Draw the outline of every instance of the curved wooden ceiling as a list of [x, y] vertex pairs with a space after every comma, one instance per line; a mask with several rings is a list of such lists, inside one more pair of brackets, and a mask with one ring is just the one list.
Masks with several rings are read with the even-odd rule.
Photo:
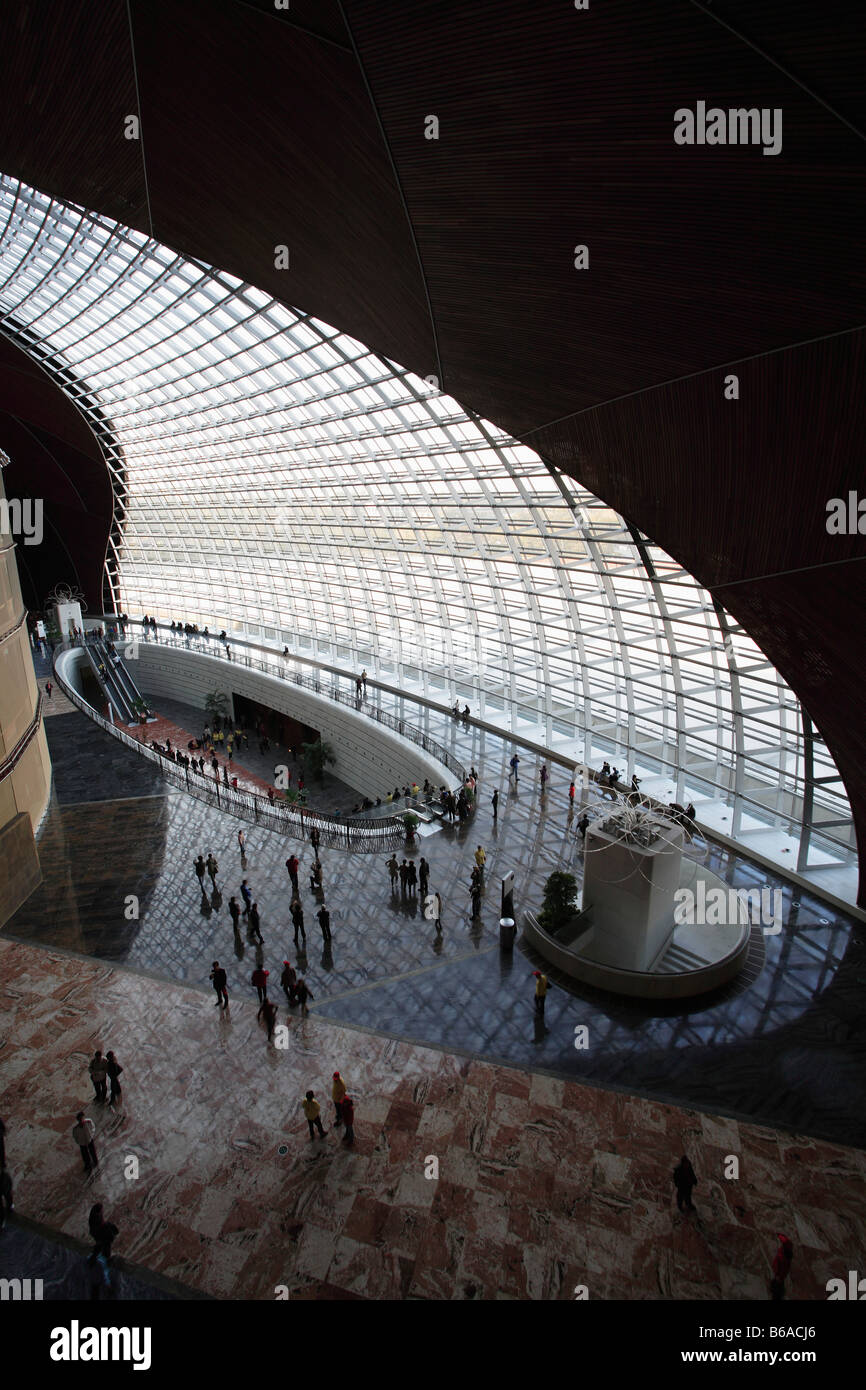
[[[863, 32], [856, 6], [790, 1], [610, 0], [580, 12], [563, 0], [411, 0], [383, 7], [380, 0], [293, 0], [287, 12], [267, 0], [131, 0], [132, 39], [125, 6], [110, 0], [69, 0], [61, 7], [9, 0], [0, 15], [5, 84], [0, 95], [0, 168], [43, 189], [125, 221], [319, 316], [441, 385], [468, 407], [512, 431], [614, 506], [691, 570], [753, 634], [816, 719], [844, 775], [861, 833], [866, 829], [866, 755], [857, 636], [863, 627], [863, 538], [827, 535], [826, 501], [863, 485], [865, 281], [860, 233], [864, 206]], [[782, 109], [784, 146], [776, 157], [752, 147], [683, 147], [673, 142], [674, 110], [709, 105]], [[124, 116], [141, 111], [143, 141], [124, 140]], [[290, 270], [274, 268], [274, 246], [289, 246]], [[739, 376], [739, 401], [725, 400], [724, 377]], [[589, 270], [574, 269], [574, 247], [589, 247]], [[428, 115], [439, 119], [439, 140], [424, 139]]]

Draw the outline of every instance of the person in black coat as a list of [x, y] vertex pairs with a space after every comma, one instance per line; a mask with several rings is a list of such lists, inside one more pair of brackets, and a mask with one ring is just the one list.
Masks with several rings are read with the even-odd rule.
[[693, 1168], [687, 1156], [683, 1155], [678, 1165], [673, 1171], [673, 1180], [677, 1194], [677, 1206], [679, 1210], [693, 1211], [694, 1209], [691, 1198], [692, 1191], [698, 1181]]
[[95, 1246], [94, 1254], [103, 1254], [106, 1258], [110, 1257], [113, 1239], [118, 1235], [118, 1228], [112, 1223], [105, 1220], [102, 1203], [97, 1203], [91, 1209], [88, 1222], [90, 1234]]

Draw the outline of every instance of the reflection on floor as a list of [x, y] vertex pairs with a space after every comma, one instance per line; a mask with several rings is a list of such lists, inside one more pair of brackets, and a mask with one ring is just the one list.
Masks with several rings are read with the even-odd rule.
[[[87, 1210], [83, 1222], [84, 1241], [41, 1233], [28, 1218], [13, 1217], [0, 1234], [0, 1278], [42, 1280], [42, 1301], [79, 1301], [92, 1299], [88, 1258], [94, 1246], [87, 1239]], [[103, 1299], [123, 1301], [163, 1301], [200, 1296], [192, 1291], [169, 1287], [165, 1281], [157, 1281], [146, 1271], [132, 1273], [124, 1259], [115, 1257], [111, 1261], [111, 1287], [100, 1294]]]
[[[235, 999], [227, 1016], [201, 993], [92, 962], [5, 941], [0, 942], [0, 1032], [4, 1036], [2, 1109], [8, 1128], [7, 1149], [20, 1210], [53, 1228], [78, 1237], [96, 1200], [120, 1229], [115, 1253], [210, 1296], [273, 1299], [281, 1285], [291, 1298], [573, 1299], [578, 1285], [592, 1298], [764, 1298], [777, 1232], [788, 1234], [796, 1248], [788, 1298], [825, 1299], [827, 1280], [866, 1266], [866, 1154], [841, 1147], [349, 1030], [318, 1018], [280, 1012], [285, 1047], [268, 1046], [252, 1003]], [[124, 1067], [122, 1108], [116, 1113], [93, 1102], [86, 1065], [95, 1046], [113, 1049]], [[356, 1144], [348, 1149], [331, 1123], [330, 1078], [336, 1068], [344, 1074], [356, 1105]], [[80, 1106], [95, 1118], [99, 1173], [86, 1178], [70, 1130]], [[671, 1169], [685, 1151], [699, 1174], [694, 1216], [676, 1212]], [[310, 1143], [299, 1100], [308, 1088], [320, 1096], [327, 1135]]]
[[[309, 849], [247, 824], [248, 857], [242, 869], [235, 839], [240, 823], [164, 785], [158, 775], [77, 713], [49, 720], [47, 732], [55, 768], [56, 799], [39, 846], [45, 882], [6, 927], [6, 934], [114, 961], [205, 989], [212, 959], [226, 963], [232, 992], [253, 995], [249, 980], [257, 952], [244, 933], [233, 939], [227, 901], [246, 876], [260, 907], [264, 965], [276, 979], [284, 959], [298, 960], [288, 915], [287, 855], [299, 849], [307, 936], [307, 954], [301, 958], [319, 1014], [377, 1032], [788, 1128], [866, 1146], [866, 1031], [863, 1027], [864, 957], [862, 927], [729, 852], [696, 841], [691, 850], [732, 885], [783, 887], [786, 927], [779, 936], [758, 937], [767, 960], [732, 989], [680, 1008], [651, 1008], [572, 987], [553, 990], [544, 1027], [536, 1026], [531, 1003], [533, 962], [519, 951], [503, 957], [498, 948], [498, 877], [513, 868], [519, 908], [539, 905], [545, 877], [555, 868], [570, 867], [580, 877], [579, 837], [559, 778], [542, 803], [529, 756], [524, 757], [520, 787], [509, 789], [505, 772], [511, 747], [497, 738], [453, 726], [449, 736], [464, 762], [481, 769], [479, 809], [473, 823], [426, 838], [412, 857], [425, 854], [445, 903], [443, 935], [437, 936], [416, 899], [391, 895], [384, 858], [323, 852], [324, 880], [333, 936], [331, 953], [324, 952], [308, 882]], [[472, 851], [479, 841], [488, 847], [487, 894], [480, 924], [470, 922], [468, 885]], [[194, 856], [212, 849], [220, 862], [220, 895], [203, 900], [192, 867]], [[494, 785], [502, 789], [498, 822], [493, 826], [489, 799]], [[573, 1047], [576, 1026], [589, 1026], [589, 1048]]]

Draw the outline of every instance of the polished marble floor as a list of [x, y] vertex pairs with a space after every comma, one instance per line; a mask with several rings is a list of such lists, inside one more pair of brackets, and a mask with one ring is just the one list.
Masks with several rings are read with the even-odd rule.
[[[471, 825], [440, 830], [423, 840], [413, 858], [425, 854], [444, 902], [443, 933], [438, 937], [416, 900], [391, 894], [383, 858], [323, 852], [324, 879], [333, 937], [330, 951], [324, 951], [306, 878], [310, 849], [300, 848], [307, 942], [301, 957], [293, 943], [284, 860], [297, 845], [245, 824], [249, 854], [242, 870], [235, 840], [240, 823], [166, 786], [153, 771], [76, 713], [53, 718], [46, 726], [55, 768], [56, 797], [39, 845], [45, 882], [5, 928], [10, 937], [64, 948], [206, 990], [211, 960], [225, 963], [233, 996], [253, 998], [249, 977], [258, 952], [245, 936], [232, 937], [227, 901], [246, 876], [260, 907], [264, 940], [262, 961], [276, 979], [284, 958], [301, 964], [313, 992], [315, 1012], [354, 1027], [668, 1101], [725, 1113], [861, 1146], [866, 1145], [866, 963], [863, 926], [729, 851], [696, 840], [690, 850], [734, 886], [779, 886], [785, 897], [785, 930], [777, 937], [756, 936], [750, 967], [732, 988], [680, 1007], [650, 1007], [570, 986], [552, 990], [543, 1026], [536, 1021], [531, 1001], [533, 961], [520, 950], [502, 956], [498, 943], [498, 877], [514, 869], [518, 909], [539, 905], [545, 876], [563, 866], [581, 875], [579, 840], [560, 771], [545, 798], [539, 796], [536, 761], [524, 753], [519, 787], [509, 789], [506, 772], [512, 746], [496, 736], [443, 721], [441, 736], [481, 773], [479, 809]], [[479, 841], [488, 848], [487, 895], [480, 924], [470, 921], [468, 885], [472, 851]], [[212, 849], [220, 861], [219, 895], [203, 899], [191, 865], [195, 855]], [[494, 786], [501, 788], [500, 814], [494, 827], [488, 799]], [[589, 1047], [578, 1051], [573, 1044], [577, 1025], [589, 1028]]]
[[[866, 1267], [866, 1156], [862, 1151], [414, 1044], [360, 1033], [311, 1013], [305, 1020], [280, 1009], [284, 1047], [269, 1045], [256, 1019], [256, 1003], [237, 998], [226, 1015], [199, 991], [48, 949], [0, 940], [0, 1102], [19, 1211], [63, 1236], [79, 1239], [96, 1200], [120, 1229], [114, 1252], [133, 1266], [210, 1297], [273, 1300], [283, 1288], [292, 1299], [572, 1300], [579, 1285], [591, 1299], [765, 1299], [778, 1232], [792, 1238], [795, 1254], [786, 1296], [793, 1302], [826, 1299], [826, 1281]], [[122, 1104], [115, 1112], [94, 1102], [86, 1066], [94, 1047], [113, 1048], [124, 1068]], [[355, 1146], [348, 1149], [332, 1125], [327, 1093], [333, 1069], [341, 1069], [356, 1103]], [[70, 1130], [79, 1107], [95, 1119], [99, 1171], [86, 1177]], [[685, 1151], [699, 1175], [693, 1215], [677, 1213], [670, 1172]], [[322, 1096], [327, 1136], [311, 1142], [299, 1103], [308, 1087]]]

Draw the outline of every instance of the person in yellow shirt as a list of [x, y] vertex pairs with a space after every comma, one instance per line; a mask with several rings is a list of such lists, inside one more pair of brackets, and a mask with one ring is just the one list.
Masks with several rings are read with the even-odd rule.
[[537, 1013], [543, 1014], [544, 1010], [546, 995], [549, 983], [546, 974], [535, 970], [534, 975], [536, 981], [535, 988], [535, 1008]]
[[315, 1129], [318, 1128], [320, 1137], [324, 1137], [327, 1132], [323, 1128], [320, 1116], [320, 1106], [312, 1090], [308, 1090], [302, 1105], [309, 1127], [311, 1141], [315, 1139]]
[[479, 881], [483, 883], [484, 872], [484, 868], [486, 860], [486, 853], [482, 846], [478, 845], [474, 855], [475, 864], [478, 870]]
[[335, 1071], [333, 1075], [332, 1094], [332, 1098], [335, 1108], [335, 1116], [334, 1125], [340, 1125], [343, 1123], [342, 1112], [342, 1103], [347, 1091], [346, 1085], [339, 1071]]

